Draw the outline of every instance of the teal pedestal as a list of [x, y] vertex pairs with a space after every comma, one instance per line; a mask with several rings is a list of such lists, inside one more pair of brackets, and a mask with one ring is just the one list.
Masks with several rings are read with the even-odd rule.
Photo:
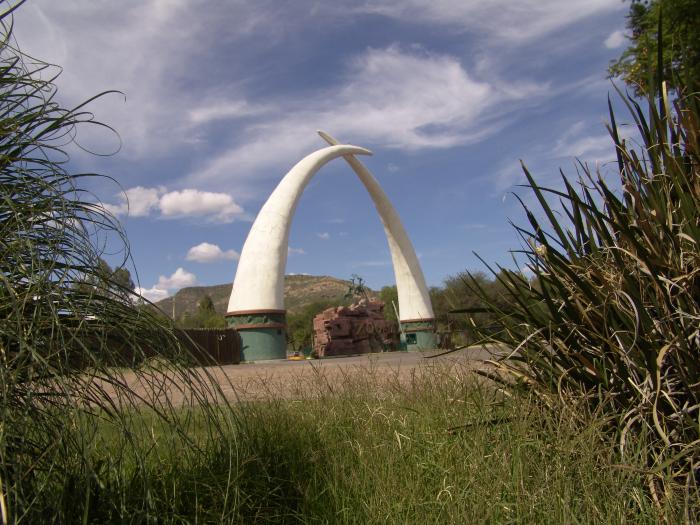
[[286, 348], [286, 310], [250, 310], [246, 311], [230, 312], [226, 315], [228, 326], [237, 329], [241, 342], [241, 362], [247, 362], [265, 360], [286, 359], [287, 355]]
[[[400, 321], [402, 336], [402, 343], [405, 339], [405, 347], [407, 351], [414, 351], [431, 350], [437, 348], [437, 337], [435, 329], [435, 323], [434, 319], [413, 319], [411, 320], [404, 320]], [[400, 348], [404, 349], [404, 345], [402, 344]]]

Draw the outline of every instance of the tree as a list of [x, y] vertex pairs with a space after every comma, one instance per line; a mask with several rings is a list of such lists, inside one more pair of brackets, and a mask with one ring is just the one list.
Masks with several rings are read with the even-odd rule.
[[397, 322], [396, 312], [395, 308], [398, 308], [398, 293], [396, 285], [386, 286], [382, 287], [379, 293], [379, 299], [385, 303], [384, 312], [384, 316], [387, 321]]
[[[637, 96], [654, 91], [650, 87], [659, 84], [658, 62], [659, 41], [661, 45], [663, 69], [661, 78], [667, 81], [672, 89], [677, 90], [686, 86], [690, 92], [697, 89], [700, 76], [700, 10], [700, 3], [696, 0], [631, 0], [627, 26], [631, 43], [618, 59], [611, 62], [608, 71], [611, 77], [618, 77], [633, 88]], [[662, 36], [658, 34], [660, 25]]]
[[[313, 333], [313, 321], [314, 317], [326, 309], [332, 307], [339, 306], [337, 300], [321, 300], [305, 305], [301, 310], [296, 313], [290, 313], [287, 317], [287, 330], [288, 328], [290, 350], [294, 351], [298, 351], [311, 346]], [[341, 304], [346, 304], [348, 300], [344, 300]]]
[[[99, 451], [102, 442], [98, 438], [102, 423], [120, 437], [135, 431], [129, 415], [144, 409], [164, 427], [187, 435], [168, 397], [161, 394], [173, 383], [186, 386], [196, 400], [212, 399], [213, 382], [199, 374], [191, 374], [176, 362], [193, 362], [170, 329], [148, 309], [138, 307], [109, 293], [99, 293], [116, 282], [132, 286], [128, 271], [115, 274], [99, 256], [107, 238], [114, 253], [114, 242], [123, 240], [122, 253], [129, 253], [123, 228], [82, 184], [97, 175], [73, 173], [68, 162], [73, 140], [87, 126], [102, 126], [86, 108], [89, 100], [73, 108], [62, 107], [55, 82], [61, 70], [21, 52], [13, 36], [11, 13], [24, 2], [0, 0], [0, 386], [0, 523], [103, 522], [118, 519], [112, 513], [98, 515], [105, 506], [92, 499], [94, 480], [105, 480], [105, 487], [116, 487], [120, 483], [105, 479], [113, 473], [100, 458], [105, 453], [133, 459], [128, 479], [138, 486], [148, 486], [147, 455], [158, 445], [145, 432], [136, 447], [133, 440], [115, 440], [110, 451]], [[121, 511], [136, 521], [144, 521], [136, 512], [153, 512], [150, 494], [139, 499], [134, 492], [137, 511]], [[150, 367], [132, 367], [154, 356], [160, 356], [169, 373], [155, 375]], [[130, 367], [136, 382], [124, 382], [123, 367]], [[186, 453], [202, 451], [184, 441], [178, 446]], [[77, 283], [92, 283], [89, 293], [83, 293]], [[78, 493], [92, 495], [88, 498], [65, 498]]]
[[123, 290], [131, 292], [135, 290], [135, 284], [128, 269], [124, 267], [120, 267], [115, 270], [111, 275], [111, 279], [115, 285], [119, 286]]
[[225, 318], [216, 312], [213, 301], [209, 295], [206, 295], [199, 300], [197, 310], [194, 315], [188, 315], [184, 316], [179, 324], [183, 328], [226, 328], [226, 323]]
[[128, 269], [123, 266], [113, 269], [103, 258], [99, 257], [96, 266], [95, 271], [86, 273], [78, 279], [75, 285], [76, 290], [84, 294], [93, 294], [96, 292], [115, 297], [123, 301], [130, 302], [134, 296], [135, 284]]
[[357, 298], [362, 299], [369, 299], [367, 291], [367, 287], [365, 286], [364, 281], [358, 274], [352, 274], [350, 284], [347, 292], [345, 295], [345, 299], [353, 299]]

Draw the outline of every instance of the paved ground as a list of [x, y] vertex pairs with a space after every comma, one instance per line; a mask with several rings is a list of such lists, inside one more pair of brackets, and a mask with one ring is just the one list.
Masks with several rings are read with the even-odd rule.
[[[279, 360], [196, 369], [192, 372], [206, 381], [217, 384], [227, 399], [236, 402], [269, 399], [301, 399], [326, 395], [373, 385], [404, 386], [420, 379], [422, 375], [434, 373], [467, 374], [475, 368], [485, 368], [484, 360], [498, 356], [499, 352], [478, 347], [473, 347], [442, 355], [438, 351], [424, 352], [395, 352], [301, 361]], [[187, 381], [182, 378], [166, 379], [170, 373], [138, 375], [129, 372], [123, 379], [130, 389], [137, 391], [144, 399], [166, 396], [175, 404], [183, 403], [188, 396]]]

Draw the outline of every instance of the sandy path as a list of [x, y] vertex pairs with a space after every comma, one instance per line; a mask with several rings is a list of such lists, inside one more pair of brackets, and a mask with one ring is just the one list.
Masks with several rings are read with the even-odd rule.
[[[498, 352], [477, 347], [472, 347], [436, 357], [441, 352], [395, 352], [316, 360], [289, 361], [282, 360], [192, 369], [188, 372], [205, 383], [217, 385], [228, 400], [235, 402], [269, 399], [302, 399], [341, 392], [346, 389], [385, 383], [389, 385], [406, 385], [420, 378], [422, 374], [435, 373], [465, 374], [475, 368], [484, 368], [484, 360], [497, 356]], [[162, 404], [165, 396], [172, 404], [179, 405], [189, 399], [188, 379], [166, 371], [143, 374], [124, 373], [122, 380], [127, 389], [137, 392], [144, 400], [159, 400]]]

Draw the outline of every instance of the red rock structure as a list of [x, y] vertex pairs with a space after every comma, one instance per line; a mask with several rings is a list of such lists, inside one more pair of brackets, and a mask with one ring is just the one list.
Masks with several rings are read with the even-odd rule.
[[314, 336], [312, 356], [317, 358], [378, 352], [398, 349], [399, 340], [397, 326], [385, 319], [383, 314], [384, 302], [364, 299], [348, 307], [337, 307], [326, 309], [313, 319]]

